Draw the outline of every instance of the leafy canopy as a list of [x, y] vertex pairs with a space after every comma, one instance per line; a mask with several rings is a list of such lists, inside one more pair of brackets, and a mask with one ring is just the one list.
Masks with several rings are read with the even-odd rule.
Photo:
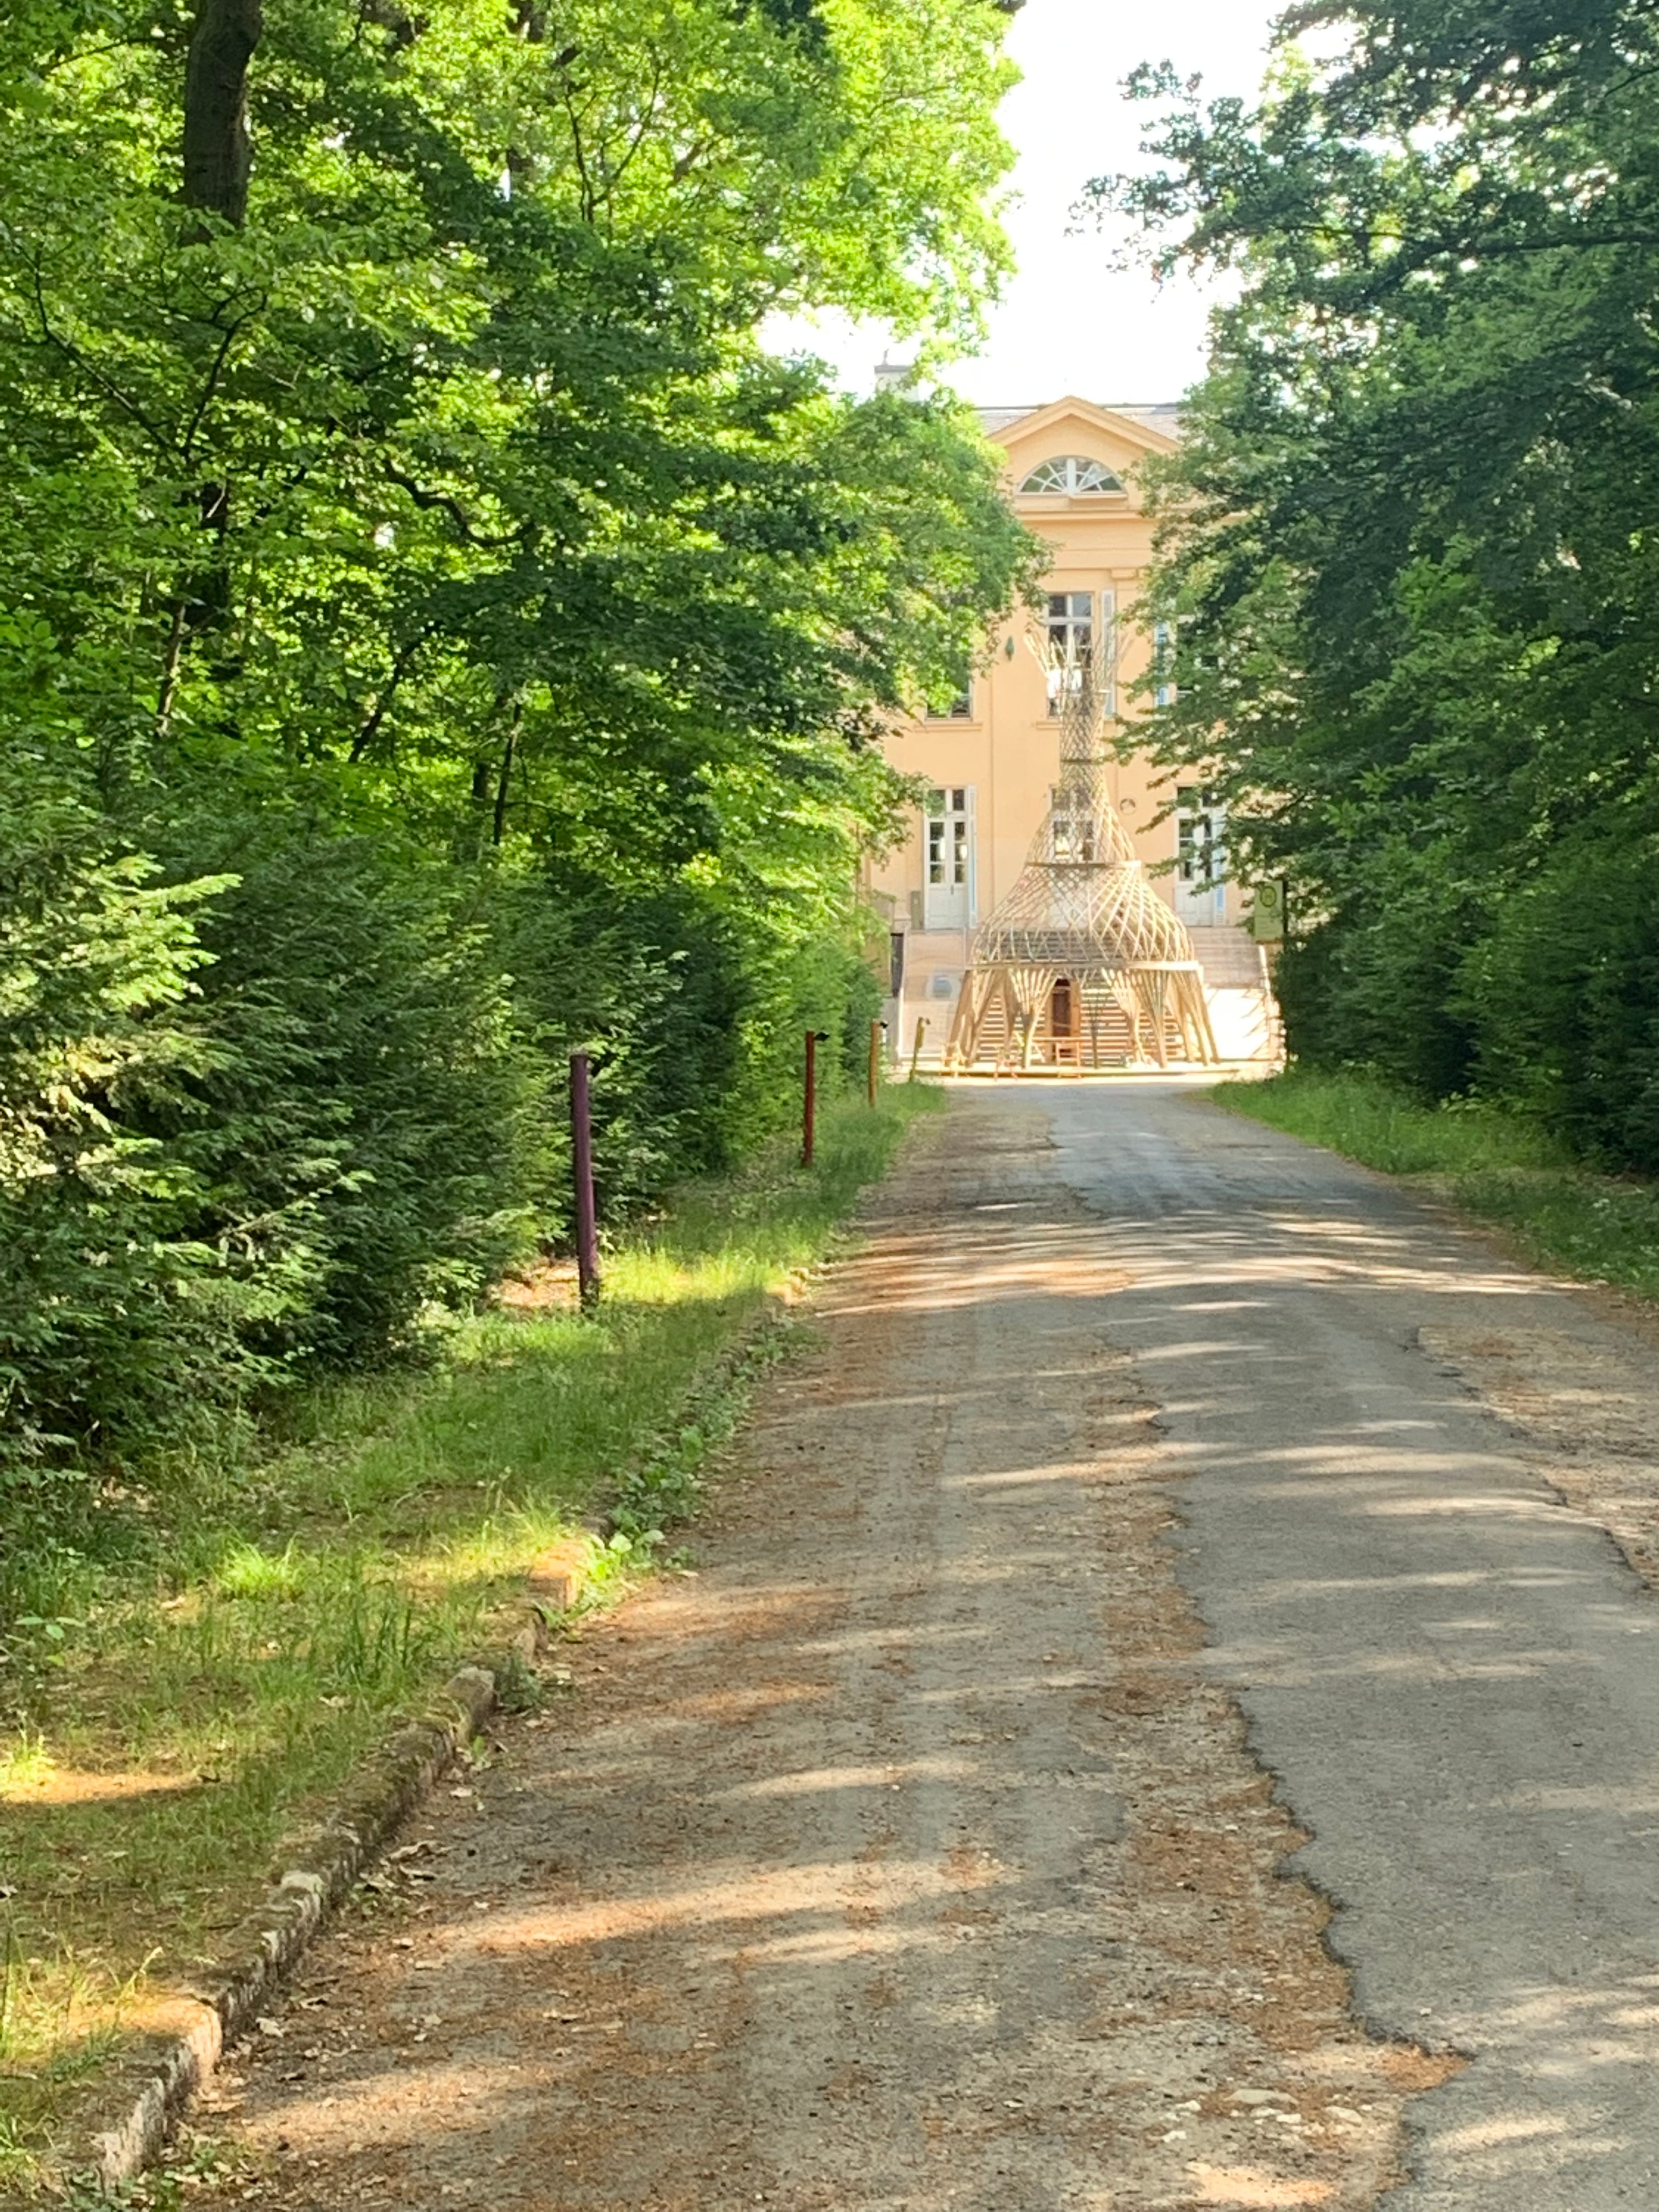
[[769, 356], [757, 331], [773, 310], [831, 307], [883, 315], [938, 355], [970, 338], [1008, 258], [999, 222], [1002, 15], [985, 0], [19, 0], [0, 23], [0, 712], [19, 740], [0, 798], [0, 993], [19, 1018], [0, 1045], [0, 1213], [24, 1257], [0, 1316], [0, 1480], [44, 1487], [156, 1439], [190, 1407], [234, 1407], [316, 1362], [372, 1359], [411, 1344], [434, 1301], [468, 1297], [563, 1215], [562, 1054], [599, 1047], [600, 1180], [613, 1212], [752, 1140], [786, 1112], [801, 1024], [850, 1030], [870, 1001], [853, 890], [859, 854], [890, 832], [908, 792], [872, 742], [898, 713], [960, 681], [1036, 557], [998, 495], [994, 454], [949, 399], [840, 395], [817, 362]]
[[[1156, 254], [1231, 270], [1238, 298], [1215, 317], [1211, 372], [1194, 396], [1183, 453], [1166, 480], [1158, 599], [1179, 626], [1180, 700], [1162, 715], [1159, 741], [1170, 764], [1204, 763], [1232, 804], [1235, 847], [1248, 866], [1287, 876], [1298, 923], [1283, 977], [1294, 1043], [1309, 1057], [1365, 1062], [1437, 1092], [1482, 1086], [1542, 1113], [1591, 1151], [1659, 1165], [1659, 981], [1645, 947], [1659, 895], [1655, 738], [1659, 733], [1659, 18], [1638, 0], [1419, 0], [1291, 9], [1274, 76], [1260, 106], [1202, 102], [1167, 70], [1144, 71], [1138, 89], [1161, 107], [1160, 167], [1145, 179], [1099, 180], [1099, 199], [1143, 221]], [[1306, 28], [1340, 51], [1316, 67], [1293, 41]]]

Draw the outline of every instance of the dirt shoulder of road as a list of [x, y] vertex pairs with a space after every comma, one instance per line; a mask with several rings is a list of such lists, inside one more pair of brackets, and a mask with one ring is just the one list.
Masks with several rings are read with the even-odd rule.
[[1500, 1421], [1540, 1474], [1569, 1505], [1606, 1529], [1635, 1571], [1650, 1586], [1659, 1589], [1659, 1313], [1637, 1301], [1590, 1286], [1564, 1285], [1551, 1321], [1497, 1328], [1425, 1324], [1419, 1333], [1422, 1350]]

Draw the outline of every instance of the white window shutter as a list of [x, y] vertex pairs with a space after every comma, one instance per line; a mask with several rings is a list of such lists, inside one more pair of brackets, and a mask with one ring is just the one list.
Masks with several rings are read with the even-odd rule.
[[922, 897], [927, 929], [960, 929], [969, 926], [974, 909], [975, 859], [973, 822], [974, 793], [972, 787], [952, 785], [933, 790], [929, 796], [924, 816]]

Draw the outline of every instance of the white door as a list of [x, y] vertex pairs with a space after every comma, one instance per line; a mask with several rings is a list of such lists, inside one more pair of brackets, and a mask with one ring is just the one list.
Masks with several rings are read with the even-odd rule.
[[1209, 792], [1195, 786], [1178, 789], [1176, 811], [1177, 857], [1175, 904], [1178, 916], [1190, 926], [1206, 927], [1224, 923], [1225, 912], [1224, 810]]
[[971, 787], [950, 787], [935, 789], [929, 795], [924, 829], [924, 927], [929, 930], [967, 929], [973, 918], [973, 793]]

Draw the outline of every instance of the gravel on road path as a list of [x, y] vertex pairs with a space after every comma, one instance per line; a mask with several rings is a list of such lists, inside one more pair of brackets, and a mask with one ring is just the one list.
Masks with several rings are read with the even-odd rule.
[[775, 1374], [694, 1534], [695, 1573], [663, 1576], [568, 1648], [568, 1683], [544, 1712], [501, 1723], [489, 1760], [441, 1794], [219, 2086], [201, 2124], [230, 2142], [240, 2171], [191, 2201], [281, 2204], [305, 2212], [473, 2204], [525, 2212], [1159, 2212], [1159, 2208], [1370, 2207], [1396, 2177], [1401, 2100], [1455, 2068], [1356, 2026], [1318, 1893], [1284, 1868], [1302, 1843], [1251, 1755], [1230, 1691], [1200, 1666], [1201, 1624], [1176, 1578], [1180, 1470], [1112, 1316], [1134, 1290], [1121, 1227], [1074, 1198], [1048, 1131], [1060, 1101], [1019, 1090], [957, 1097], [869, 1201], [863, 1247], [819, 1285], [807, 1350]]

